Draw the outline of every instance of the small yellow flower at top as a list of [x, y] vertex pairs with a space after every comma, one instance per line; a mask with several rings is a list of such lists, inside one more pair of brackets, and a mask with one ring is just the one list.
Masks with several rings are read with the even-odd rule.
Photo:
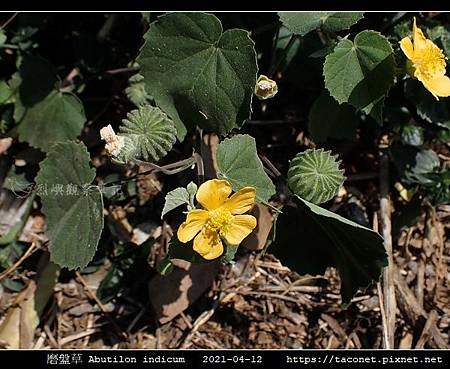
[[260, 75], [256, 83], [254, 92], [257, 97], [262, 100], [263, 100], [274, 97], [277, 93], [278, 92], [278, 88], [277, 83], [273, 80], [264, 75]]
[[177, 232], [178, 239], [184, 244], [194, 239], [193, 245], [193, 249], [205, 259], [210, 260], [217, 258], [222, 255], [224, 250], [221, 238], [225, 239], [228, 244], [236, 246], [240, 244], [253, 230], [256, 227], [257, 221], [255, 217], [251, 215], [243, 215], [247, 212], [254, 206], [256, 191], [254, 187], [244, 187], [229, 197], [232, 191], [229, 181], [214, 179], [204, 182], [199, 188], [196, 195], [196, 199], [203, 209], [196, 209], [189, 211], [185, 222], [181, 224]]
[[408, 37], [403, 38], [400, 42], [401, 49], [412, 64], [413, 74], [437, 99], [450, 96], [450, 78], [445, 75], [446, 71], [446, 58], [441, 49], [430, 40], [426, 38], [420, 28], [417, 27], [415, 18], [414, 17], [413, 30], [413, 41]]

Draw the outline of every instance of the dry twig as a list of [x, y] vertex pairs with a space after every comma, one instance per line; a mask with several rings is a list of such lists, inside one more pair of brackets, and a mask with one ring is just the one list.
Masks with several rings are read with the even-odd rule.
[[391, 222], [391, 202], [389, 194], [389, 158], [386, 149], [382, 148], [380, 155], [380, 212], [381, 230], [388, 259], [388, 264], [383, 273], [382, 283], [383, 289], [383, 300], [386, 319], [383, 328], [385, 331], [383, 342], [384, 349], [394, 349], [394, 340], [396, 312], [396, 299], [393, 273], [394, 263], [392, 247]]
[[38, 249], [37, 245], [33, 242], [31, 245], [23, 255], [11, 266], [1, 273], [0, 274], [0, 281], [7, 277], [11, 274], [30, 256]]

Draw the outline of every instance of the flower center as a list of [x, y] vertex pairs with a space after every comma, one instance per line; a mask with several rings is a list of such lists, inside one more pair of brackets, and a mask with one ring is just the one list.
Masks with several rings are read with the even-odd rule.
[[431, 78], [436, 76], [445, 74], [446, 63], [444, 53], [437, 46], [433, 45], [429, 45], [417, 55], [414, 59], [414, 65], [417, 71], [424, 77]]
[[270, 84], [270, 83], [266, 81], [263, 81], [259, 83], [258, 86], [261, 90], [270, 90], [272, 88], [272, 84]]
[[232, 218], [232, 216], [230, 212], [224, 209], [219, 208], [211, 211], [209, 211], [209, 217], [206, 226], [208, 229], [213, 230], [217, 232], [226, 227], [230, 222]]

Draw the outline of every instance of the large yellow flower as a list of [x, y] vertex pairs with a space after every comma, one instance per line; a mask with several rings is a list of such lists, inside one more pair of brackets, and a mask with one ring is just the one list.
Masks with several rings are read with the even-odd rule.
[[255, 188], [251, 187], [244, 187], [230, 197], [232, 190], [230, 183], [225, 180], [220, 180], [215, 179], [204, 182], [199, 188], [196, 195], [197, 201], [201, 204], [204, 209], [195, 209], [189, 212], [186, 220], [179, 228], [177, 234], [178, 238], [182, 243], [186, 243], [194, 238], [193, 249], [200, 254], [204, 258], [209, 260], [214, 259], [222, 255], [223, 251], [222, 237], [231, 245], [239, 245], [245, 237], [249, 235], [256, 226], [257, 223], [256, 218], [250, 215], [242, 215], [252, 208], [255, 202]]
[[445, 75], [446, 71], [446, 59], [441, 49], [430, 40], [426, 38], [420, 28], [417, 27], [415, 18], [414, 17], [413, 30], [413, 41], [408, 37], [403, 38], [400, 42], [401, 48], [405, 55], [411, 62], [414, 69], [414, 76], [437, 98], [450, 96], [450, 78]]

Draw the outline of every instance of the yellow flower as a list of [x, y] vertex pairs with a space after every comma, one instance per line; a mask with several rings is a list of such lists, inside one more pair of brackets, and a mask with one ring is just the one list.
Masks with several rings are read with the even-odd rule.
[[251, 187], [244, 187], [230, 197], [232, 190], [230, 183], [225, 180], [214, 179], [205, 182], [199, 188], [196, 195], [197, 201], [201, 204], [204, 209], [195, 209], [189, 212], [186, 220], [179, 228], [177, 234], [178, 238], [182, 243], [186, 243], [193, 239], [193, 249], [208, 260], [214, 259], [222, 255], [223, 251], [222, 237], [231, 245], [239, 245], [243, 239], [249, 235], [256, 226], [257, 223], [256, 218], [250, 215], [242, 215], [252, 208], [255, 202], [255, 188]]
[[430, 40], [426, 38], [421, 30], [416, 25], [416, 20], [414, 17], [413, 30], [413, 41], [408, 37], [403, 38], [400, 42], [401, 48], [407, 58], [411, 61], [414, 72], [414, 76], [437, 98], [450, 96], [450, 78], [445, 75], [446, 71], [446, 59], [441, 49]]

